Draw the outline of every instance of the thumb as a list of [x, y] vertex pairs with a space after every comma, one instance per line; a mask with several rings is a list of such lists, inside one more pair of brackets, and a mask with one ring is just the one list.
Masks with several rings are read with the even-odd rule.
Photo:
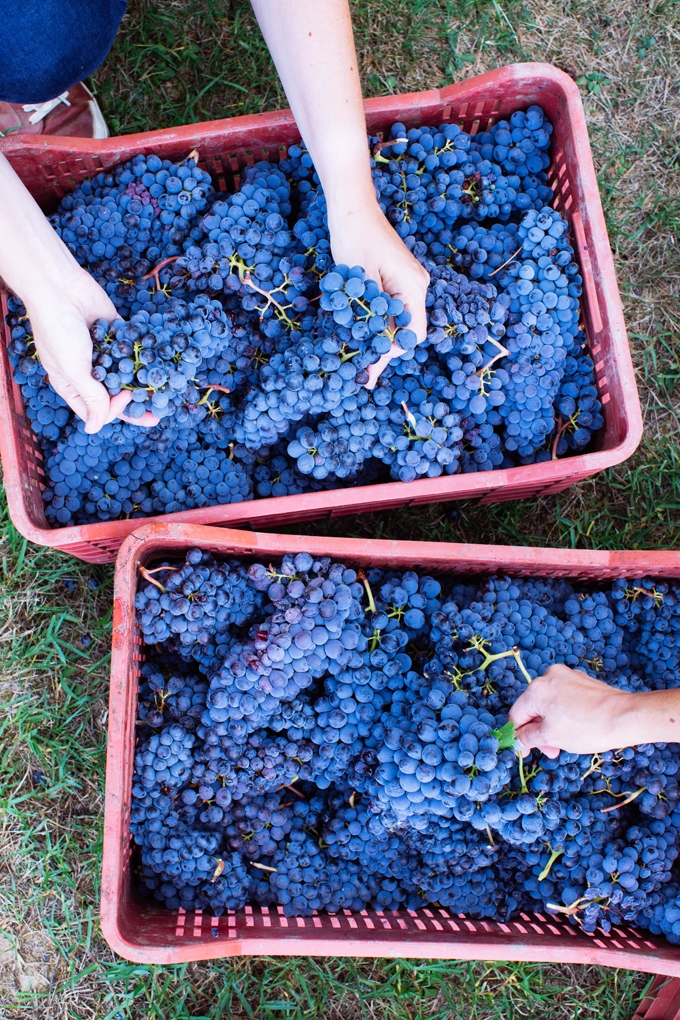
[[106, 423], [110, 423], [116, 419], [120, 419], [128, 423], [137, 426], [148, 427], [153, 427], [159, 423], [159, 419], [153, 413], [148, 411], [140, 418], [134, 418], [127, 416], [124, 412], [131, 399], [131, 395], [130, 391], [122, 390], [121, 392], [110, 398], [109, 411], [106, 419]]
[[427, 332], [427, 319], [424, 295], [422, 291], [413, 289], [413, 291], [407, 290], [397, 295], [402, 301], [405, 307], [411, 313], [411, 321], [408, 327], [416, 334], [418, 345], [425, 340]]
[[90, 326], [97, 318], [106, 319], [109, 323], [119, 318], [119, 313], [108, 294], [104, 290], [103, 288], [99, 287], [99, 294], [96, 298], [93, 306], [88, 317]]
[[400, 357], [403, 352], [397, 347], [396, 343], [393, 343], [391, 349], [386, 353], [380, 357], [378, 361], [371, 365], [367, 369], [369, 378], [365, 385], [365, 389], [373, 390], [380, 376], [390, 361], [397, 357]]
[[89, 374], [82, 377], [73, 377], [73, 383], [77, 388], [79, 397], [85, 409], [85, 433], [92, 434], [99, 432], [108, 419], [110, 407], [110, 401], [108, 392], [102, 384], [98, 382]]
[[88, 277], [84, 291], [79, 294], [75, 302], [80, 309], [88, 328], [98, 319], [104, 319], [109, 323], [121, 317], [112, 300], [102, 286], [95, 281], [93, 277]]
[[536, 695], [540, 693], [540, 684], [538, 680], [528, 686], [512, 705], [508, 714], [508, 719], [514, 723], [517, 731], [526, 724], [540, 721], [543, 717], [540, 698]]
[[546, 742], [543, 719], [535, 719], [517, 728], [515, 734], [523, 749], [530, 750], [533, 748], [537, 748], [549, 758], [557, 758], [560, 752], [560, 749], [551, 745]]
[[98, 432], [106, 422], [109, 411], [109, 398], [107, 390], [91, 376], [89, 372], [80, 370], [80, 365], [74, 364], [67, 378], [58, 368], [48, 372], [50, 384], [85, 424], [85, 431], [90, 434]]
[[[426, 339], [427, 330], [426, 295], [429, 280], [429, 276], [415, 260], [411, 254], [404, 249], [409, 261], [413, 265], [401, 266], [401, 272], [394, 272], [394, 266], [390, 272], [380, 272], [373, 274], [376, 281], [381, 288], [392, 296], [399, 299], [412, 318], [407, 327], [415, 333], [418, 345]], [[414, 265], [418, 273], [413, 272]]]

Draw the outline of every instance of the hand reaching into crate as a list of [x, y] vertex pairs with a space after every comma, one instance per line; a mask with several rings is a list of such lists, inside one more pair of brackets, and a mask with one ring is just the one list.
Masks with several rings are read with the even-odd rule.
[[680, 690], [667, 690], [632, 693], [615, 688], [578, 670], [556, 663], [529, 685], [510, 710], [509, 717], [515, 724], [517, 737], [528, 755], [530, 748], [537, 748], [553, 759], [563, 750], [579, 754], [587, 754], [658, 741], [675, 742], [680, 741]]
[[[357, 264], [367, 268], [367, 276], [375, 280], [384, 291], [401, 300], [412, 317], [409, 327], [415, 333], [419, 344], [425, 339], [427, 325], [425, 309], [425, 298], [430, 276], [406, 247], [380, 209], [374, 195], [366, 197], [365, 202], [355, 215], [348, 212], [336, 214], [336, 218], [329, 216], [332, 249], [336, 261], [351, 265]], [[366, 388], [373, 389], [383, 370], [390, 361], [404, 353], [394, 341], [391, 350], [368, 368], [369, 378]]]
[[[425, 297], [430, 275], [408, 250], [378, 206], [366, 142], [366, 126], [348, 0], [327, 0], [322, 5], [314, 0], [253, 0], [253, 6], [298, 125], [322, 184], [327, 203], [332, 252], [336, 262], [351, 266], [361, 265], [383, 290], [402, 300], [412, 317], [410, 327], [421, 342], [426, 336]], [[396, 345], [371, 369], [369, 387], [373, 386], [388, 361], [402, 353]]]
[[[106, 388], [92, 377], [92, 342], [88, 327], [98, 318], [112, 320], [118, 317], [112, 301], [90, 274], [80, 267], [66, 246], [55, 232], [4, 156], [0, 155], [0, 274], [6, 285], [23, 300], [32, 325], [37, 352], [53, 387], [85, 423], [88, 434], [98, 432], [105, 423], [121, 417], [130, 399], [130, 391], [123, 391], [110, 399]], [[136, 419], [135, 424], [152, 425], [157, 420], [148, 414], [148, 420]]]

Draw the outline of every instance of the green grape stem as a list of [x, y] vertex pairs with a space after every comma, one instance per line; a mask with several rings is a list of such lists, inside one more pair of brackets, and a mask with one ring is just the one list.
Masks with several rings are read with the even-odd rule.
[[498, 348], [498, 353], [492, 357], [489, 362], [475, 373], [478, 377], [482, 373], [488, 372], [496, 361], [503, 357], [509, 356], [510, 353], [508, 349], [503, 346], [500, 342], [489, 335], [486, 342], [490, 342]]
[[517, 646], [513, 646], [513, 648], [507, 651], [493, 654], [490, 653], [480, 646], [475, 649], [483, 653], [485, 657], [484, 661], [478, 669], [485, 671], [490, 664], [500, 659], [513, 656], [528, 684], [531, 683], [532, 679], [525, 667], [522, 660], [520, 650]]
[[369, 650], [371, 653], [374, 652], [380, 643], [380, 631], [375, 627], [373, 633], [369, 639]]
[[503, 268], [513, 261], [522, 250], [522, 247], [520, 247], [503, 263], [495, 270], [489, 274], [489, 279], [495, 275], [500, 272]]
[[517, 751], [519, 775], [521, 784], [521, 793], [528, 793], [528, 791], [524, 769], [523, 756], [521, 750]]
[[291, 581], [297, 578], [297, 574], [292, 574], [292, 575], [280, 573], [271, 565], [270, 565], [267, 571], [267, 575], [269, 579], [276, 581], [286, 580]]
[[619, 809], [629, 804], [639, 796], [646, 791], [647, 787], [643, 786], [637, 790], [628, 794], [625, 799], [619, 803], [606, 808], [601, 809], [601, 813], [608, 813]]
[[[146, 568], [140, 564], [139, 567], [140, 572], [146, 581], [150, 583], [159, 589], [162, 593], [166, 593], [167, 589], [158, 581], [153, 577], [151, 572]], [[167, 569], [166, 567], [161, 569]]]
[[654, 587], [650, 590], [640, 586], [636, 586], [631, 589], [626, 588], [624, 594], [626, 598], [636, 601], [640, 595], [643, 595], [652, 598], [657, 606], [663, 604], [665, 596]]
[[542, 881], [546, 879], [549, 874], [553, 864], [564, 851], [562, 850], [551, 850], [550, 858], [545, 867], [538, 877], [538, 881]]
[[375, 614], [377, 610], [373, 594], [367, 578], [363, 571], [359, 571], [356, 578], [363, 583], [368, 599], [369, 609], [371, 613]]
[[240, 281], [264, 297], [267, 303], [263, 309], [258, 309], [261, 320], [270, 305], [274, 306], [278, 313], [279, 319], [284, 321], [288, 326], [293, 327], [295, 322], [287, 315], [287, 309], [293, 308], [292, 304], [283, 305], [274, 298], [271, 293], [266, 291], [253, 282], [250, 271], [245, 266], [239, 265], [238, 270]]
[[466, 651], [477, 651], [484, 655], [484, 662], [473, 670], [469, 670], [464, 672], [455, 667], [455, 674], [448, 673], [457, 688], [457, 684], [465, 677], [472, 675], [478, 671], [485, 671], [488, 666], [498, 659], [509, 657], [513, 657], [517, 663], [528, 684], [533, 681], [522, 661], [520, 649], [516, 646], [507, 651], [493, 654], [489, 653], [486, 647], [487, 642], [478, 635], [474, 635]]
[[600, 754], [596, 752], [592, 757], [590, 766], [581, 778], [582, 782], [592, 774], [599, 772], [604, 761]]
[[228, 394], [231, 392], [228, 388], [217, 384], [211, 384], [206, 390], [206, 392], [203, 397], [198, 401], [199, 405], [207, 402], [210, 395], [213, 391], [219, 391]]
[[[565, 906], [549, 902], [545, 906], [550, 910], [565, 914], [570, 916], [574, 916], [586, 906], [594, 904], [604, 904], [604, 897], [598, 897], [593, 899], [583, 896], [573, 902], [572, 904]], [[605, 904], [602, 909], [608, 909]]]

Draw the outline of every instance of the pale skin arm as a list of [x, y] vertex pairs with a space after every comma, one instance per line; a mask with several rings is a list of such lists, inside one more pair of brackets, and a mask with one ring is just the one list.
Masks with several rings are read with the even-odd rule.
[[680, 742], [680, 690], [670, 690], [634, 693], [621, 691], [580, 671], [561, 665], [554, 665], [541, 677], [535, 679], [515, 703], [508, 716], [516, 725], [516, 734], [526, 753], [534, 746], [550, 757], [557, 757], [560, 749], [579, 754], [590, 754], [644, 743], [665, 742]]
[[[421, 342], [426, 334], [425, 296], [429, 277], [390, 225], [378, 205], [371, 176], [364, 113], [348, 0], [252, 0], [252, 5], [280, 77], [298, 126], [312, 157], [326, 196], [333, 258], [340, 264], [359, 265], [387, 292], [401, 299], [412, 315], [411, 327]], [[396, 347], [370, 372], [373, 385], [390, 358], [401, 353]]]
[[[88, 327], [98, 318], [113, 319], [118, 317], [115, 307], [105, 292], [87, 272], [81, 268], [54, 230], [5, 157], [0, 153], [0, 276], [8, 288], [16, 293], [26, 306], [41, 363], [47, 370], [51, 384], [82, 420], [88, 433], [97, 432], [106, 423], [121, 415], [130, 398], [124, 391], [111, 400], [105, 387], [92, 378], [92, 345]], [[141, 424], [152, 424], [157, 420], [149, 414], [149, 421], [141, 420]]]

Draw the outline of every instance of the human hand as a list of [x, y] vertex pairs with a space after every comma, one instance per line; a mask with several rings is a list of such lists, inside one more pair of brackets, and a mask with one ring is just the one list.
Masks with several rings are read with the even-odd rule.
[[[351, 266], [360, 265], [366, 270], [367, 277], [374, 280], [387, 293], [400, 299], [411, 315], [409, 327], [416, 335], [418, 344], [425, 339], [427, 327], [425, 300], [429, 279], [428, 273], [406, 247], [384, 215], [375, 200], [368, 199], [348, 213], [346, 210], [329, 211], [329, 225], [333, 258], [337, 262]], [[369, 368], [368, 388], [372, 389], [388, 362], [404, 352], [393, 342], [392, 349]]]
[[[67, 247], [57, 235], [5, 157], [0, 153], [0, 275], [8, 288], [16, 293], [25, 305], [31, 324], [38, 354], [53, 387], [86, 424], [86, 432], [98, 432], [105, 423], [122, 416], [130, 398], [125, 391], [111, 399], [104, 386], [92, 378], [92, 344], [88, 328], [99, 317], [112, 320], [118, 317], [115, 307], [105, 292], [77, 262]], [[148, 413], [142, 419], [126, 419], [142, 425], [155, 425], [158, 419]]]
[[627, 741], [621, 723], [629, 707], [630, 695], [589, 676], [580, 670], [575, 670], [561, 664], [551, 665], [543, 676], [534, 679], [510, 710], [509, 719], [515, 723], [517, 737], [527, 755], [534, 746], [551, 758], [558, 757], [560, 749], [579, 754], [589, 754], [626, 746]]
[[114, 305], [106, 293], [87, 272], [81, 271], [73, 275], [64, 289], [58, 293], [48, 287], [36, 288], [35, 293], [23, 296], [40, 360], [48, 374], [51, 385], [85, 423], [86, 433], [96, 433], [107, 423], [117, 418], [148, 427], [157, 424], [158, 419], [148, 412], [141, 418], [133, 419], [125, 417], [124, 410], [131, 398], [130, 391], [124, 390], [111, 398], [106, 388], [92, 377], [92, 342], [88, 328], [98, 317], [111, 321], [119, 317]]

